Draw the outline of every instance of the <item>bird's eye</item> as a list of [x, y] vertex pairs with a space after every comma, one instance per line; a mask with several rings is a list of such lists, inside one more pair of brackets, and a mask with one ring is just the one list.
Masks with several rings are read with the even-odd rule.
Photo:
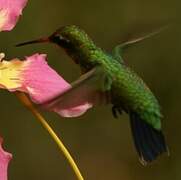
[[70, 41], [67, 39], [58, 34], [56, 34], [51, 37], [52, 42], [53, 42], [60, 45], [60, 46], [65, 47], [65, 48], [70, 46]]
[[60, 35], [57, 35], [57, 38], [59, 38], [59, 40], [65, 40], [65, 38]]
[[59, 40], [60, 41], [63, 43], [67, 43], [67, 45], [70, 41], [62, 36], [60, 35], [57, 36], [57, 37]]

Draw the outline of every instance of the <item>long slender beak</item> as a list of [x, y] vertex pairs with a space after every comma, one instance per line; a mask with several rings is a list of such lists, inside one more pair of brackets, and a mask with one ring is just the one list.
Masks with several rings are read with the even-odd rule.
[[31, 44], [38, 43], [43, 43], [50, 42], [50, 39], [48, 38], [42, 38], [34, 40], [21, 43], [14, 45], [17, 47], [18, 47]]

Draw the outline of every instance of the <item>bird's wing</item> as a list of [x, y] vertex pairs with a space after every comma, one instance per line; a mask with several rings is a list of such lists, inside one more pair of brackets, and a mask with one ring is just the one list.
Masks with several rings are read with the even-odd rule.
[[99, 66], [94, 68], [88, 72], [84, 74], [77, 80], [71, 84], [71, 88], [64, 92], [49, 100], [41, 105], [51, 110], [56, 109], [56, 111], [58, 111], [64, 109], [68, 109], [83, 105], [87, 103], [92, 105], [99, 104], [103, 104], [108, 103], [109, 99], [109, 93], [108, 93], [111, 87], [112, 81], [112, 79], [108, 77], [107, 73], [100, 67]]
[[131, 46], [143, 41], [144, 40], [145, 40], [159, 33], [163, 30], [169, 26], [163, 26], [165, 27], [160, 27], [162, 28], [158, 29], [157, 30], [142, 36], [134, 38], [132, 38], [128, 40], [123, 42], [115, 47], [114, 48], [112, 52], [113, 57], [119, 61], [120, 63], [124, 63], [123, 58], [121, 56], [124, 50], [130, 47], [131, 47]]

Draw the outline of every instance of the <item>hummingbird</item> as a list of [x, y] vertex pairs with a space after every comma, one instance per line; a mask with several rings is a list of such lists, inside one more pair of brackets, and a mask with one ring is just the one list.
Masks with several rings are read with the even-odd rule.
[[63, 49], [67, 54], [80, 68], [82, 75], [76, 81], [71, 84], [72, 88], [68, 90], [64, 93], [57, 96], [44, 103], [52, 107], [73, 101], [78, 98], [81, 102], [85, 101], [92, 103], [94, 106], [102, 104], [112, 104], [112, 115], [116, 118], [124, 112], [129, 115], [131, 130], [134, 144], [140, 160], [143, 165], [150, 163], [163, 153], [169, 153], [169, 151], [164, 136], [162, 132], [161, 121], [163, 117], [160, 111], [160, 106], [156, 98], [152, 92], [140, 77], [131, 69], [126, 65], [122, 57], [123, 52], [126, 48], [152, 36], [159, 32], [154, 32], [142, 37], [130, 40], [116, 46], [111, 53], [106, 52], [95, 44], [85, 31], [74, 25], [68, 25], [60, 28], [48, 37], [22, 43], [15, 46], [21, 46], [36, 43], [52, 43], [57, 45]]

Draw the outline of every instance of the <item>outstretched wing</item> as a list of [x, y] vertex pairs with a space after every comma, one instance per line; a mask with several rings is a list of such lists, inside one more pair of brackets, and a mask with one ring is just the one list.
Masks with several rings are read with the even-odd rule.
[[[65, 117], [73, 117], [78, 116], [82, 114], [89, 108], [96, 104], [103, 104], [108, 103], [109, 99], [109, 91], [111, 87], [112, 80], [108, 76], [106, 72], [100, 67], [99, 66], [94, 68], [85, 74], [84, 74], [77, 80], [71, 84], [71, 88], [66, 91], [47, 101], [42, 104], [42, 106], [52, 111], [54, 111]], [[80, 112], [76, 107], [81, 107], [82, 105], [86, 105], [87, 109]], [[73, 112], [68, 110], [73, 109]]]
[[126, 49], [130, 47], [131, 47], [131, 46], [143, 41], [144, 40], [145, 40], [159, 33], [163, 30], [167, 28], [169, 26], [164, 26], [157, 30], [143, 36], [142, 36], [135, 38], [130, 39], [124, 42], [123, 42], [115, 47], [112, 52], [112, 54], [116, 60], [117, 59], [120, 63], [124, 63], [124, 62], [121, 56], [122, 52]]

